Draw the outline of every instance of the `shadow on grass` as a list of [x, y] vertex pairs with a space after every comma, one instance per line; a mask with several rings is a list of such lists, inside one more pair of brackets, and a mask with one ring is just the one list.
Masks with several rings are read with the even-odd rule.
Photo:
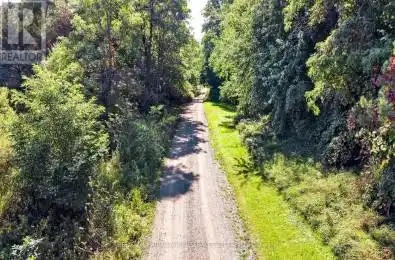
[[236, 112], [236, 108], [235, 107], [228, 104], [220, 103], [213, 103], [212, 102], [213, 106], [218, 107], [227, 112]]
[[248, 180], [249, 177], [258, 176], [262, 179], [262, 184], [265, 182], [269, 182], [272, 180], [271, 173], [264, 168], [268, 163], [272, 163], [276, 155], [284, 156], [286, 161], [296, 161], [300, 163], [300, 165], [309, 165], [314, 164], [319, 161], [314, 159], [314, 152], [310, 145], [302, 141], [293, 139], [281, 140], [274, 138], [269, 138], [262, 135], [255, 135], [247, 138], [243, 145], [247, 148], [249, 159], [247, 160], [243, 158], [234, 158], [237, 163], [235, 166], [237, 167], [237, 174]]
[[232, 121], [234, 120], [231, 120], [227, 121], [222, 121], [219, 125], [220, 127], [224, 127], [224, 128], [233, 130], [236, 129], [236, 126], [234, 122]]

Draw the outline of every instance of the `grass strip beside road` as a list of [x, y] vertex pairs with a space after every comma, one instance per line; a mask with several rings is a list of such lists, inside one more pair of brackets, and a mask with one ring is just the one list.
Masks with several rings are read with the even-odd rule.
[[323, 245], [321, 241], [299, 215], [295, 213], [284, 199], [273, 186], [264, 182], [261, 178], [253, 173], [253, 169], [248, 173], [244, 173], [250, 163], [248, 153], [242, 142], [238, 131], [232, 126], [233, 120], [236, 115], [230, 108], [223, 105], [207, 102], [204, 106], [210, 132], [210, 139], [218, 161], [225, 172], [235, 194], [240, 214], [253, 241], [259, 259], [335, 259], [329, 247]]

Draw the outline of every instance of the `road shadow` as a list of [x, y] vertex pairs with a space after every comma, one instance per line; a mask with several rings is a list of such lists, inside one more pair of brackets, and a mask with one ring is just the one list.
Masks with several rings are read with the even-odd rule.
[[207, 141], [199, 137], [199, 133], [204, 132], [207, 126], [205, 126], [202, 122], [191, 119], [187, 117], [188, 112], [188, 108], [181, 117], [181, 121], [175, 135], [173, 139], [172, 147], [171, 151], [169, 155], [169, 159], [176, 159], [193, 154], [198, 154], [203, 150], [199, 146], [199, 144], [207, 142]]
[[[172, 198], [176, 198], [189, 192], [193, 183], [199, 179], [199, 175], [190, 172], [188, 168], [185, 164], [184, 160], [189, 160], [189, 158], [182, 158], [201, 153], [203, 149], [199, 145], [208, 141], [203, 138], [199, 135], [206, 130], [207, 126], [200, 121], [194, 120], [195, 108], [193, 104], [188, 106], [182, 111], [181, 118], [172, 142], [172, 148], [168, 157], [169, 163], [165, 166], [163, 175], [160, 179], [161, 184], [160, 187], [160, 199]], [[200, 100], [194, 100], [194, 103], [203, 102]]]
[[191, 188], [193, 182], [198, 181], [200, 176], [196, 175], [192, 172], [187, 172], [182, 169], [187, 167], [180, 165], [175, 167], [173, 166], [165, 168], [165, 172], [164, 176], [159, 180], [161, 180], [160, 193], [160, 199], [172, 198], [176, 198], [189, 192], [192, 191]]

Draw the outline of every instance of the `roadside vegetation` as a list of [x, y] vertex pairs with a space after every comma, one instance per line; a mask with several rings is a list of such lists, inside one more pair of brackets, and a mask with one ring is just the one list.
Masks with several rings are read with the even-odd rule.
[[225, 173], [235, 193], [240, 215], [243, 220], [252, 239], [252, 244], [260, 260], [261, 259], [335, 259], [329, 247], [322, 245], [320, 238], [314, 234], [308, 224], [304, 223], [303, 218], [293, 211], [286, 201], [277, 190], [270, 183], [264, 182], [259, 174], [253, 167], [246, 148], [243, 144], [241, 137], [233, 122], [236, 113], [228, 106], [207, 102], [204, 105], [209, 127], [211, 143], [214, 149], [216, 157]]
[[178, 105], [189, 100], [199, 77], [200, 51], [198, 45], [189, 32], [187, 20], [189, 13], [186, 1], [140, 1], [79, 1], [71, 3], [56, 0], [49, 8], [48, 26], [51, 43], [48, 57], [42, 62], [25, 71], [24, 80], [18, 88], [12, 90], [3, 87], [0, 91], [0, 259], [135, 259], [141, 257], [144, 238], [150, 232], [163, 158], [167, 153], [178, 118]]
[[241, 165], [249, 166], [243, 172], [247, 180], [258, 175], [262, 183], [275, 187], [291, 207], [300, 214], [339, 259], [392, 259], [395, 255], [395, 180], [394, 176], [395, 104], [395, 35], [394, 2], [390, 0], [380, 1], [365, 0], [361, 1], [243, 0], [225, 1], [209, 0], [205, 9], [205, 35], [202, 43], [205, 61], [203, 74], [205, 82], [212, 87], [211, 99], [235, 106], [234, 125], [241, 135], [251, 160], [247, 163], [240, 161]]

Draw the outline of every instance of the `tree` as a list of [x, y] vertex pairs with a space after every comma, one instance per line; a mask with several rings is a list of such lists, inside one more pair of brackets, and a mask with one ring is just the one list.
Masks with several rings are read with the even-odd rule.
[[212, 87], [211, 94], [211, 98], [218, 101], [219, 95], [219, 86], [221, 83], [221, 79], [216, 74], [210, 64], [210, 58], [215, 47], [215, 40], [220, 36], [221, 32], [220, 24], [222, 19], [221, 14], [221, 7], [228, 1], [213, 0], [209, 0], [204, 10], [203, 14], [205, 18], [205, 22], [203, 26], [203, 32], [205, 33], [202, 40], [202, 44], [204, 59], [204, 64], [202, 76], [202, 80], [208, 85]]
[[210, 58], [210, 64], [213, 68], [216, 74], [224, 81], [220, 88], [221, 96], [221, 100], [234, 104], [242, 103], [240, 107], [245, 106], [248, 101], [248, 93], [252, 84], [253, 74], [252, 57], [253, 59], [252, 46], [252, 15], [253, 11], [258, 5], [259, 1], [234, 1], [232, 5], [223, 8], [223, 14], [224, 18], [221, 24], [222, 29], [221, 37], [214, 41], [215, 46]]

